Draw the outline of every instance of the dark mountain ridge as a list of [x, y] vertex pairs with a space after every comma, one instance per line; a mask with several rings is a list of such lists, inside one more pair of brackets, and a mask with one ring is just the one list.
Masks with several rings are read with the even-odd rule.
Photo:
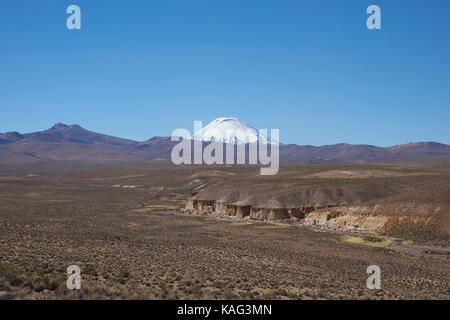
[[[11, 132], [0, 134], [0, 164], [5, 165], [17, 163], [27, 163], [39, 161], [58, 160], [72, 160], [90, 162], [127, 161], [142, 160], [170, 160], [171, 150], [178, 142], [172, 142], [170, 137], [154, 137], [146, 141], [140, 142], [106, 135], [87, 130], [76, 124], [70, 125], [59, 123], [44, 131], [23, 134], [16, 132]], [[285, 164], [324, 164], [389, 162], [412, 161], [435, 157], [450, 157], [450, 145], [434, 142], [417, 142], [383, 148], [370, 145], [354, 145], [342, 143], [333, 145], [315, 146], [307, 145], [303, 146], [292, 144], [280, 145], [280, 163]]]
[[36, 141], [51, 142], [66, 142], [90, 144], [103, 144], [117, 146], [123, 146], [131, 144], [136, 142], [131, 140], [119, 138], [87, 130], [76, 124], [70, 125], [59, 123], [49, 129], [44, 131], [31, 133], [23, 135], [25, 139]]

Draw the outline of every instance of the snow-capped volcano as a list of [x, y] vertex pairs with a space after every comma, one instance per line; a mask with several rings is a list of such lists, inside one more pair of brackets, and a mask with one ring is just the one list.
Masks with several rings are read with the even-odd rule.
[[270, 140], [266, 136], [261, 134], [255, 129], [240, 119], [233, 117], [222, 117], [214, 120], [206, 126], [195, 133], [191, 138], [192, 140], [210, 141], [214, 141], [223, 143], [238, 144], [259, 142], [260, 143], [268, 144]]

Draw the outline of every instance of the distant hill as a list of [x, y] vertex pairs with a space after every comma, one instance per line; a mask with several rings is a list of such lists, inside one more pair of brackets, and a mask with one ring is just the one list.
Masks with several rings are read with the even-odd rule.
[[24, 136], [17, 132], [10, 132], [6, 133], [0, 134], [0, 144], [7, 144], [12, 143], [16, 141], [20, 140], [24, 138]]
[[[94, 163], [116, 161], [155, 160], [170, 160], [171, 151], [176, 142], [172, 142], [170, 137], [155, 137], [143, 142], [139, 142], [106, 135], [87, 130], [75, 124], [69, 125], [59, 123], [49, 129], [43, 131], [23, 134], [16, 132], [11, 132], [0, 134], [0, 165], [6, 165], [44, 161], [81, 161]], [[280, 145], [280, 160], [282, 164], [346, 164], [415, 161], [420, 161], [424, 159], [443, 158], [450, 157], [450, 145], [434, 142], [418, 142], [384, 148], [370, 145], [362, 145], [340, 144], [320, 146], [301, 146], [293, 144]], [[209, 143], [203, 142], [204, 147]]]
[[83, 144], [102, 144], [116, 146], [125, 146], [136, 142], [135, 141], [110, 136], [90, 131], [87, 130], [78, 125], [69, 125], [58, 123], [49, 129], [44, 131], [26, 134], [22, 135], [30, 141], [49, 142], [67, 142]]
[[412, 143], [384, 148], [368, 145], [362, 145], [340, 144], [320, 146], [299, 146], [294, 144], [288, 145], [284, 145], [280, 147], [280, 157], [284, 162], [295, 163], [363, 163], [392, 162], [411, 161], [420, 160], [427, 157], [435, 157], [450, 156], [450, 146], [444, 144], [433, 142], [420, 142], [418, 143]]
[[90, 131], [83, 128], [78, 125], [69, 125], [58, 123], [49, 129], [44, 131], [22, 134], [15, 132], [0, 134], [0, 164], [28, 163], [37, 161], [56, 160], [72, 160], [92, 162], [117, 161], [125, 161], [138, 159], [120, 149], [137, 142], [106, 135]]

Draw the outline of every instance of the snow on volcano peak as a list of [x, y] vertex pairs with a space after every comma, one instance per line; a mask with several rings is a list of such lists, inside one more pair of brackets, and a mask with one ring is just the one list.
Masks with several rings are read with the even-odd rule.
[[209, 141], [207, 142], [214, 141], [224, 143], [236, 144], [251, 143], [259, 142], [267, 144], [269, 140], [265, 135], [259, 134], [257, 130], [238, 118], [234, 117], [222, 117], [214, 120], [206, 126], [194, 134], [191, 138], [194, 140]]

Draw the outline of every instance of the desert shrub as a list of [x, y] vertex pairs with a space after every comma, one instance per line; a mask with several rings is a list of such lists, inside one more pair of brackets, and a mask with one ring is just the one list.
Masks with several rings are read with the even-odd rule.
[[158, 285], [161, 289], [165, 290], [163, 289], [166, 289], [167, 286], [165, 282], [161, 281], [161, 283], [160, 281]]
[[48, 264], [45, 264], [42, 269], [44, 273], [48, 274], [53, 273], [54, 269], [53, 267]]
[[306, 280], [304, 281], [300, 284], [304, 287], [309, 288], [314, 286], [312, 282], [310, 280]]
[[50, 285], [51, 279], [47, 276], [43, 276], [40, 280], [40, 282], [46, 290], [47, 289], [51, 286]]
[[276, 295], [273, 293], [267, 293], [263, 295], [263, 299], [268, 300], [274, 300], [276, 299]]
[[227, 282], [218, 280], [216, 280], [214, 284], [216, 288], [225, 288], [227, 286]]
[[200, 288], [196, 288], [192, 290], [192, 293], [198, 298], [202, 296], [203, 296], [203, 292]]
[[383, 239], [372, 236], [368, 236], [364, 238], [364, 241], [373, 242], [382, 242], [383, 240]]
[[11, 285], [11, 286], [16, 287], [21, 285], [23, 281], [20, 270], [15, 266], [11, 264], [4, 263], [0, 263], [0, 279], [2, 279]]
[[42, 292], [44, 290], [44, 286], [42, 284], [38, 284], [34, 286], [34, 291], [37, 292]]
[[60, 273], [55, 276], [51, 277], [47, 275], [39, 277], [34, 278], [28, 285], [30, 288], [35, 288], [33, 289], [37, 292], [41, 292], [45, 289], [52, 291], [58, 290], [65, 282], [65, 277], [63, 273]]
[[81, 273], [84, 274], [93, 276], [97, 276], [98, 275], [94, 267], [95, 266], [89, 265], [87, 265], [82, 268]]
[[122, 268], [120, 271], [116, 280], [118, 282], [121, 284], [125, 284], [128, 280], [130, 276], [130, 275], [129, 271], [125, 268]]
[[320, 290], [317, 294], [317, 298], [318, 298], [322, 299], [326, 297], [326, 296], [325, 292], [321, 291]]
[[128, 270], [125, 268], [123, 268], [120, 270], [119, 277], [124, 278], [129, 278], [130, 274]]
[[65, 276], [63, 273], [59, 273], [51, 279], [48, 284], [47, 289], [53, 291], [57, 290], [61, 285], [65, 285], [65, 280], [66, 282]]
[[1, 280], [0, 283], [0, 291], [9, 291], [10, 289], [9, 283], [7, 281]]
[[284, 296], [288, 296], [288, 292], [284, 289], [279, 289], [278, 292], [279, 295]]
[[241, 291], [240, 293], [239, 291], [239, 296], [243, 299], [250, 299], [250, 300], [254, 299], [254, 294], [252, 292], [246, 291]]
[[47, 289], [51, 291], [55, 291], [59, 286], [59, 282], [55, 279], [51, 279], [47, 285], [46, 289]]
[[225, 291], [224, 294], [225, 301], [226, 300], [234, 300], [238, 298], [238, 296], [233, 293], [229, 291]]

